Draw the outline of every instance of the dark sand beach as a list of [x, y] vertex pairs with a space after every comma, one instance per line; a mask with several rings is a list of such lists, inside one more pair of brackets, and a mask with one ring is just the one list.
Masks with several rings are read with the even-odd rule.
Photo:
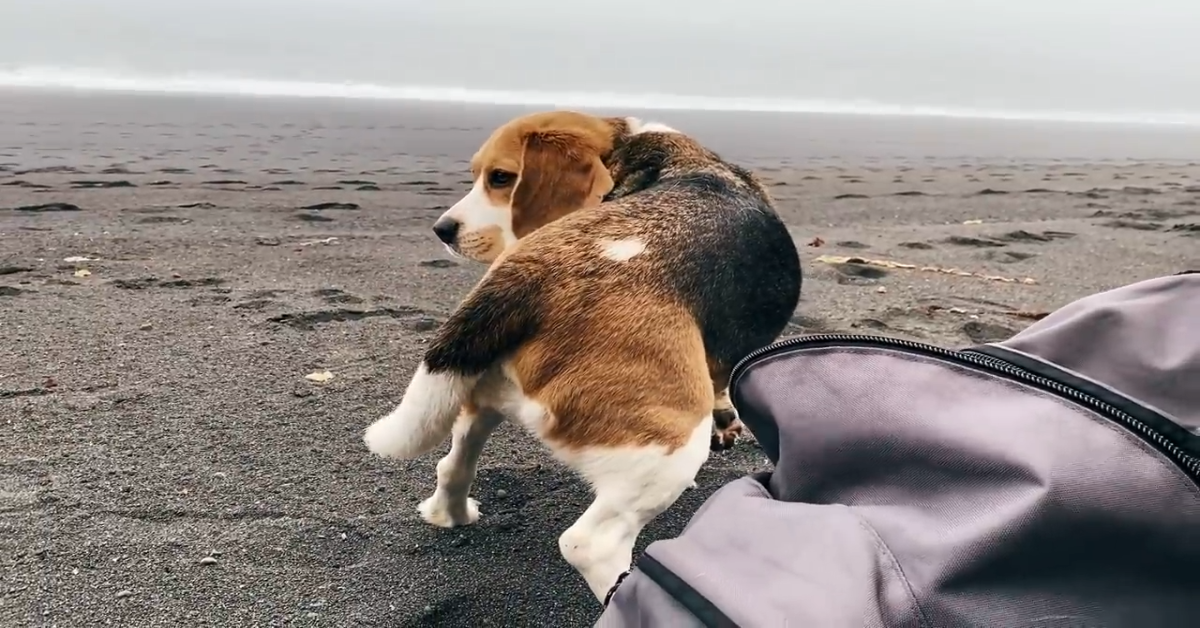
[[[468, 187], [467, 159], [492, 128], [520, 109], [467, 105], [0, 91], [0, 626], [586, 626], [599, 607], [558, 552], [556, 537], [581, 513], [589, 498], [585, 487], [516, 428], [503, 427], [485, 452], [475, 490], [485, 515], [476, 527], [444, 531], [421, 523], [414, 508], [433, 488], [435, 454], [407, 464], [374, 459], [361, 443], [361, 430], [395, 405], [432, 331], [484, 270], [480, 265], [449, 259], [428, 228]], [[1050, 309], [1095, 291], [1200, 265], [1200, 131], [1193, 129], [810, 115], [653, 112], [643, 114], [692, 133], [723, 154], [755, 170], [770, 186], [802, 252], [806, 273], [803, 300], [788, 334], [829, 330], [892, 335], [953, 346], [1003, 339]], [[641, 544], [678, 532], [697, 505], [723, 483], [765, 465], [760, 451], [749, 440], [711, 458], [689, 493], [645, 531]], [[887, 268], [820, 256], [889, 260], [918, 268]], [[326, 370], [333, 378], [320, 384], [305, 377]], [[937, 272], [934, 266], [988, 277]]]

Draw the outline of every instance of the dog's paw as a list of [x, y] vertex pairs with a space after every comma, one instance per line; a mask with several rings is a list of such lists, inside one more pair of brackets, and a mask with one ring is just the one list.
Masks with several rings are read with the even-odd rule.
[[439, 495], [434, 495], [422, 502], [418, 507], [418, 511], [424, 521], [435, 526], [446, 528], [469, 525], [477, 522], [480, 516], [478, 501], [472, 498], [467, 498], [465, 503], [456, 508], [451, 507], [450, 503]]
[[741, 435], [744, 429], [742, 422], [735, 415], [721, 425], [714, 424], [714, 428], [710, 442], [710, 449], [713, 451], [723, 451], [733, 447]]

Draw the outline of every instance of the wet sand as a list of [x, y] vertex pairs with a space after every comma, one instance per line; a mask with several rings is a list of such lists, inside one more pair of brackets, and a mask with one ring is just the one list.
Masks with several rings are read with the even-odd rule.
[[[0, 566], [0, 626], [585, 626], [599, 611], [582, 581], [559, 557], [556, 538], [585, 508], [588, 491], [519, 430], [503, 427], [486, 450], [475, 489], [485, 515], [477, 526], [449, 531], [425, 526], [414, 506], [432, 490], [435, 454], [407, 464], [374, 460], [360, 442], [361, 429], [395, 405], [430, 333], [483, 271], [481, 266], [449, 259], [428, 230], [434, 219], [467, 189], [466, 160], [492, 127], [520, 111], [514, 108], [428, 104], [70, 94], [0, 91]], [[1088, 293], [1200, 265], [1200, 132], [1175, 129], [837, 116], [654, 112], [647, 115], [692, 133], [766, 179], [800, 247], [806, 270], [803, 302], [788, 333], [822, 331], [886, 334], [955, 346], [1005, 338], [1047, 311]], [[752, 441], [713, 456], [688, 494], [644, 532], [641, 545], [680, 530], [695, 507], [719, 485], [765, 464]], [[875, 266], [869, 260], [901, 262], [918, 268]], [[305, 377], [325, 370], [334, 376], [321, 384]]]

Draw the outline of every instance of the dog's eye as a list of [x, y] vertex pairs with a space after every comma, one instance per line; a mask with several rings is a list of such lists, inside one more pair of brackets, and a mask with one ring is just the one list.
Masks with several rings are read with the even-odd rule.
[[496, 169], [498, 170], [491, 170], [488, 174], [488, 185], [494, 188], [503, 188], [512, 184], [516, 180], [516, 175], [513, 173]]

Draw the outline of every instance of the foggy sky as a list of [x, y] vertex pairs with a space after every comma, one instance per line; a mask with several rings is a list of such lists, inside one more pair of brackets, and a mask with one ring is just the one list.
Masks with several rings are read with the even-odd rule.
[[630, 0], [587, 2], [551, 0], [0, 0], [0, 67], [49, 66], [165, 74], [193, 71], [248, 78], [507, 89], [567, 90], [837, 100], [865, 99], [888, 104], [1099, 112], [1200, 112], [1200, 0]]

